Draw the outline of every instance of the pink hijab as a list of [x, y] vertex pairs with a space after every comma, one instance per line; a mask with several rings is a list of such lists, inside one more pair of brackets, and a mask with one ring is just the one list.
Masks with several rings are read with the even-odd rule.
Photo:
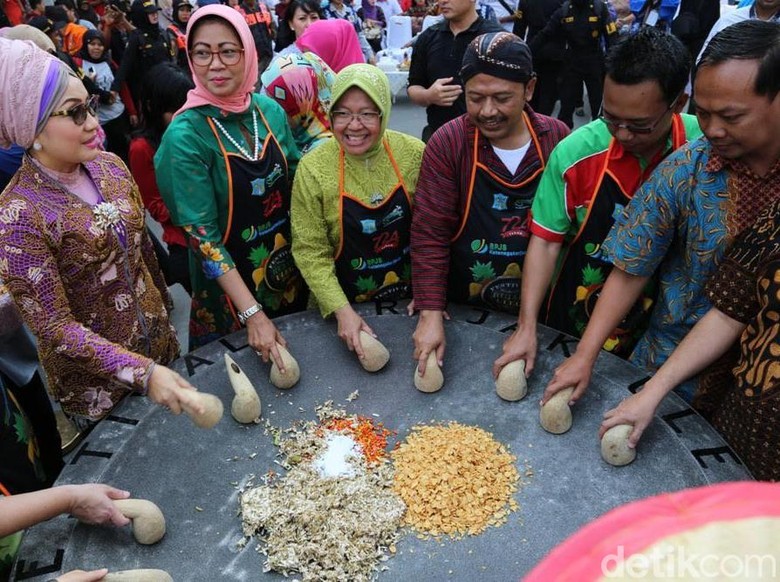
[[[13, 144], [17, 144], [27, 149], [32, 145], [38, 131], [39, 121], [48, 117], [56, 91], [61, 94], [62, 87], [52, 91], [52, 74], [61, 75], [64, 64], [55, 57], [37, 47], [32, 41], [12, 40], [0, 37], [0, 147], [6, 148]], [[42, 100], [44, 111], [42, 115]], [[46, 92], [47, 98], [43, 99]]]
[[349, 21], [342, 19], [327, 19], [316, 21], [310, 25], [296, 42], [296, 46], [303, 52], [311, 52], [318, 56], [328, 64], [333, 71], [337, 73], [347, 66], [353, 64], [365, 63], [355, 28]]
[[186, 101], [182, 108], [177, 111], [175, 116], [189, 109], [207, 105], [212, 105], [224, 111], [235, 113], [246, 111], [251, 101], [251, 96], [257, 82], [258, 74], [257, 54], [252, 34], [242, 15], [236, 10], [227, 6], [216, 4], [203, 7], [194, 12], [188, 23], [186, 33], [189, 41], [192, 42], [191, 32], [196, 23], [201, 19], [207, 16], [218, 16], [235, 29], [244, 50], [245, 72], [243, 82], [235, 93], [226, 97], [217, 97], [207, 90], [200, 82], [194, 72], [194, 67], [188, 56], [189, 67], [193, 73], [195, 88], [189, 91]]

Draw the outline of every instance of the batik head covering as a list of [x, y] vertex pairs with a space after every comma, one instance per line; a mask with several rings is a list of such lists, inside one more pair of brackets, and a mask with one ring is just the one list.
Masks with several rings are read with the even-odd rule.
[[[258, 79], [257, 53], [252, 34], [241, 13], [230, 7], [222, 5], [211, 5], [197, 9], [188, 22], [186, 34], [188, 42], [188, 60], [190, 68], [193, 72], [194, 89], [189, 92], [186, 103], [176, 114], [177, 115], [188, 109], [207, 105], [211, 105], [228, 112], [239, 113], [247, 110], [251, 102], [251, 96]], [[202, 84], [194, 73], [194, 68], [189, 55], [191, 51], [193, 39], [192, 31], [200, 20], [208, 16], [216, 16], [225, 20], [225, 24], [231, 26], [236, 32], [240, 43], [244, 51], [243, 56], [245, 67], [243, 81], [235, 93], [224, 97], [215, 96]]]
[[301, 54], [291, 54], [274, 59], [261, 77], [264, 92], [279, 103], [285, 111], [297, 146], [304, 154], [325, 139], [331, 136], [328, 116], [331, 100], [331, 89], [335, 79], [335, 75], [325, 62], [313, 53], [308, 52]]
[[471, 78], [480, 73], [519, 83], [526, 83], [534, 77], [532, 57], [530, 49], [524, 41], [515, 35], [507, 32], [498, 32], [480, 35], [470, 43], [465, 52], [460, 75], [464, 84]]
[[296, 40], [295, 45], [303, 52], [312, 52], [322, 59], [334, 72], [338, 73], [346, 66], [365, 62], [355, 28], [349, 21], [342, 19], [328, 19], [314, 22], [303, 32], [300, 38]]
[[391, 93], [388, 79], [385, 73], [373, 65], [363, 64], [355, 64], [344, 68], [336, 77], [332, 91], [332, 107], [337, 109], [339, 99], [351, 88], [356, 87], [362, 90], [374, 103], [381, 113], [381, 125], [378, 139], [366, 153], [360, 156], [361, 159], [373, 156], [382, 146], [382, 141], [388, 123], [391, 110]]
[[39, 48], [31, 41], [22, 41], [0, 38], [0, 147], [7, 148], [14, 143], [26, 149], [32, 146], [35, 138], [45, 125], [52, 111], [66, 90], [70, 73], [66, 65], [55, 57]]

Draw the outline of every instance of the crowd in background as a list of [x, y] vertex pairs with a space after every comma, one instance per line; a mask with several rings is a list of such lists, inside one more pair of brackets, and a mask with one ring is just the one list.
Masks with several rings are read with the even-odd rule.
[[[731, 12], [716, 26], [720, 13], [719, 0], [517, 0], [475, 0], [479, 18], [496, 26], [480, 26], [481, 31], [505, 29], [526, 40], [532, 48], [537, 85], [531, 104], [536, 112], [550, 115], [559, 102], [558, 118], [572, 128], [574, 114], [584, 117], [583, 97], [587, 97], [592, 119], [599, 113], [605, 53], [616, 39], [648, 24], [671, 32], [683, 42], [693, 56], [699, 54], [707, 37], [728, 24], [750, 17], [776, 18], [776, 6], [767, 0]], [[56, 53], [80, 75], [90, 94], [99, 95], [101, 123], [107, 135], [107, 148], [126, 160], [131, 132], [138, 127], [144, 75], [158, 63], [173, 62], [189, 75], [186, 51], [186, 27], [193, 10], [197, 9], [196, 0], [55, 0], [53, 5], [43, 0], [1, 0], [0, 28], [28, 24], [44, 32], [53, 41]], [[415, 44], [422, 27], [450, 19], [448, 3], [429, 0], [339, 0], [228, 0], [224, 2], [238, 11], [249, 25], [256, 47], [261, 75], [274, 56], [300, 52], [295, 43], [312, 22], [325, 19], [342, 19], [352, 24], [365, 62], [376, 63], [376, 56], [386, 45], [388, 21], [396, 15], [410, 16]], [[459, 99], [450, 113], [432, 121], [423, 136], [424, 141], [444, 121], [464, 112]], [[212, 4], [217, 0], [200, 0], [200, 5]]]

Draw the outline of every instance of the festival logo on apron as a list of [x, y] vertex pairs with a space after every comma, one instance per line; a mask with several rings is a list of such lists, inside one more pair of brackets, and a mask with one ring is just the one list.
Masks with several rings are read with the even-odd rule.
[[515, 198], [500, 192], [494, 192], [493, 197], [492, 212], [497, 214], [500, 228], [497, 238], [492, 241], [482, 238], [476, 238], [471, 241], [470, 248], [475, 257], [470, 269], [472, 279], [469, 285], [469, 294], [468, 303], [481, 302], [494, 309], [513, 312], [519, 310], [519, 301], [521, 273], [521, 265], [529, 237], [528, 216], [531, 204], [529, 200]]
[[[613, 266], [603, 256], [600, 243], [592, 242], [587, 242], [582, 245], [585, 257], [576, 289], [574, 302], [569, 309], [568, 315], [573, 323], [578, 335], [582, 336], [594, 311], [601, 292], [608, 276]], [[633, 335], [628, 332], [637, 329], [645, 330], [646, 320], [654, 304], [655, 286], [651, 280], [640, 298], [632, 307], [618, 328], [608, 337], [603, 346], [604, 350], [628, 356], [629, 346], [633, 347]], [[621, 213], [625, 205], [615, 204], [615, 213]]]
[[[303, 280], [293, 260], [290, 242], [290, 206], [291, 186], [284, 153], [269, 128], [262, 152], [255, 161], [239, 155], [225, 152], [220, 139], [230, 179], [230, 217], [223, 243], [228, 250], [244, 282], [271, 317], [294, 312], [305, 308], [305, 298]], [[218, 140], [220, 135], [212, 127]]]
[[[453, 239], [450, 251], [450, 268], [448, 288], [448, 299], [454, 302], [484, 306], [516, 315], [519, 311], [522, 265], [529, 239], [529, 216], [539, 177], [544, 167], [543, 162], [516, 185], [502, 180], [483, 164], [478, 162], [478, 132], [474, 139], [474, 161], [467, 209], [459, 232]], [[544, 159], [529, 121], [523, 116], [531, 134], [531, 147], [536, 147], [539, 161]]]
[[411, 296], [410, 230], [411, 226], [411, 204], [400, 174], [386, 140], [384, 144], [398, 178], [398, 182], [390, 195], [377, 206], [369, 206], [344, 191], [343, 176], [344, 152], [340, 156], [339, 188], [341, 211], [341, 245], [334, 259], [338, 280], [350, 302], [358, 302], [402, 299]]
[[[631, 184], [629, 177], [636, 181], [636, 187], [641, 186], [643, 176], [625, 170], [622, 174], [609, 164], [615, 147], [619, 147], [614, 137], [611, 142], [585, 218], [568, 247], [560, 264], [546, 304], [547, 311], [544, 323], [553, 328], [577, 337], [582, 336], [595, 309], [596, 304], [613, 265], [602, 254], [601, 246], [615, 221], [621, 214], [633, 195], [630, 187], [623, 188], [622, 183]], [[657, 291], [656, 278], [651, 278], [637, 301], [623, 320], [604, 343], [604, 349], [622, 357], [628, 357], [636, 342], [647, 327]], [[685, 141], [684, 129], [678, 116], [674, 116], [672, 126], [673, 149], [679, 148]], [[649, 167], [643, 171], [647, 175], [653, 168]], [[616, 175], [620, 175], [624, 178], [619, 182]]]

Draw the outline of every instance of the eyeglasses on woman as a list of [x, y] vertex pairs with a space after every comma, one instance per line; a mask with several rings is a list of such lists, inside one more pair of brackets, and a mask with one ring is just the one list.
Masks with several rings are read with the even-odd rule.
[[210, 66], [215, 55], [217, 55], [224, 66], [230, 66], [238, 64], [245, 49], [241, 48], [222, 48], [217, 51], [213, 51], [201, 48], [190, 51], [190, 57], [193, 64], [197, 66]]
[[361, 124], [365, 126], [371, 126], [376, 124], [381, 117], [381, 113], [374, 111], [366, 111], [355, 113], [343, 110], [336, 110], [331, 112], [331, 117], [334, 125], [347, 125], [356, 120]]

